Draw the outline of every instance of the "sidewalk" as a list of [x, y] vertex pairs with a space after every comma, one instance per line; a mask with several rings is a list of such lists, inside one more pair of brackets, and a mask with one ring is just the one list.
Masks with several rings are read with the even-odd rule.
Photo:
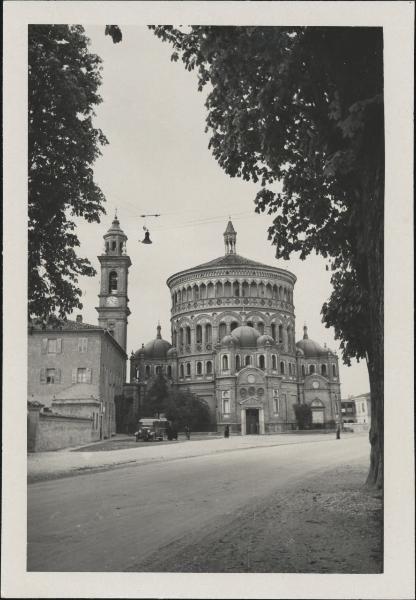
[[[293, 435], [278, 434], [263, 436], [232, 436], [228, 439], [211, 437], [203, 439], [179, 440], [181, 441], [165, 443], [161, 442], [117, 450], [88, 451], [76, 452], [77, 448], [66, 449], [54, 452], [45, 452], [28, 454], [27, 461], [27, 475], [29, 483], [87, 473], [122, 466], [134, 464], [138, 465], [196, 457], [235, 450], [241, 450], [259, 447], [306, 443], [329, 442], [334, 440], [334, 436], [330, 434], [312, 434], [299, 436]], [[348, 434], [348, 439], [359, 434]]]

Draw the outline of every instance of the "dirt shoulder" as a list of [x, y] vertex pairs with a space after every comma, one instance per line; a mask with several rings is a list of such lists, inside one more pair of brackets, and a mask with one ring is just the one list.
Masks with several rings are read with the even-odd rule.
[[251, 504], [236, 513], [233, 519], [223, 519], [215, 524], [204, 537], [188, 536], [168, 545], [140, 564], [132, 565], [126, 570], [138, 572], [238, 572], [261, 573], [382, 573], [382, 501], [380, 493], [365, 488], [366, 469], [360, 466], [342, 466], [321, 476], [304, 481], [293, 491], [274, 494], [266, 499]]

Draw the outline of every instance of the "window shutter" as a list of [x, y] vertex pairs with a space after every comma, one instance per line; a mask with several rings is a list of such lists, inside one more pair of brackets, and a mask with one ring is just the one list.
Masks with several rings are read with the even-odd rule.
[[56, 343], [56, 351], [57, 353], [61, 353], [62, 351], [62, 340], [61, 338], [57, 338]]
[[82, 338], [78, 338], [78, 352], [82, 352]]
[[72, 383], [76, 383], [77, 381], [77, 369], [72, 369]]
[[48, 342], [47, 338], [43, 338], [41, 342], [41, 350], [42, 354], [46, 354], [47, 352]]
[[57, 383], [61, 383], [61, 369], [56, 369], [55, 374], [55, 382]]
[[92, 370], [91, 368], [87, 368], [86, 371], [86, 382], [88, 383], [92, 383]]
[[84, 338], [84, 352], [87, 352], [88, 350], [88, 338]]
[[46, 383], [46, 370], [45, 368], [41, 368], [40, 371], [40, 383]]

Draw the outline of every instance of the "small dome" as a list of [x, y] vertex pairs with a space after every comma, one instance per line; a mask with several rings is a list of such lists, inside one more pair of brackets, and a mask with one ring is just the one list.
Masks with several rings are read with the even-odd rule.
[[167, 353], [167, 357], [176, 357], [177, 355], [177, 351], [176, 347], [172, 346], [168, 351]]
[[260, 336], [259, 331], [247, 325], [242, 325], [233, 330], [231, 337], [235, 338], [237, 342], [240, 347], [257, 347], [257, 340]]
[[157, 335], [156, 339], [150, 341], [141, 348], [136, 354], [143, 356], [147, 359], [162, 359], [166, 358], [168, 350], [173, 346], [167, 341], [162, 339], [161, 334], [161, 328], [158, 324], [157, 331]]
[[232, 336], [234, 335], [225, 335], [221, 340], [221, 346], [227, 346], [231, 344], [236, 344], [237, 342], [237, 340]]
[[104, 236], [104, 239], [108, 237], [108, 236], [112, 236], [116, 235], [124, 237], [127, 239], [127, 237], [123, 231], [120, 226], [120, 223], [118, 219], [116, 214], [112, 222], [112, 224]]
[[272, 345], [275, 344], [275, 341], [271, 336], [267, 335], [261, 335], [257, 340], [257, 345], [258, 347], [262, 347], [266, 345], [268, 343]]
[[304, 353], [302, 349], [298, 347], [297, 346], [296, 355], [300, 356], [304, 356]]
[[302, 350], [304, 355], [306, 358], [313, 357], [327, 356], [328, 352], [328, 349], [323, 348], [320, 344], [308, 338], [308, 334], [307, 327], [305, 324], [303, 339], [297, 342], [296, 345], [297, 349]]

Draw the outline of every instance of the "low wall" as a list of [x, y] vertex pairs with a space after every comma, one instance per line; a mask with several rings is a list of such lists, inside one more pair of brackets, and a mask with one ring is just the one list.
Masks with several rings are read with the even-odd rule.
[[343, 430], [347, 432], [349, 431], [358, 432], [364, 432], [369, 431], [370, 427], [370, 423], [345, 423], [343, 426]]
[[53, 414], [47, 414], [41, 413], [31, 420], [29, 412], [28, 427], [28, 451], [32, 452], [49, 451], [80, 445], [95, 441], [99, 439], [99, 432], [93, 429], [93, 418], [71, 417]]

